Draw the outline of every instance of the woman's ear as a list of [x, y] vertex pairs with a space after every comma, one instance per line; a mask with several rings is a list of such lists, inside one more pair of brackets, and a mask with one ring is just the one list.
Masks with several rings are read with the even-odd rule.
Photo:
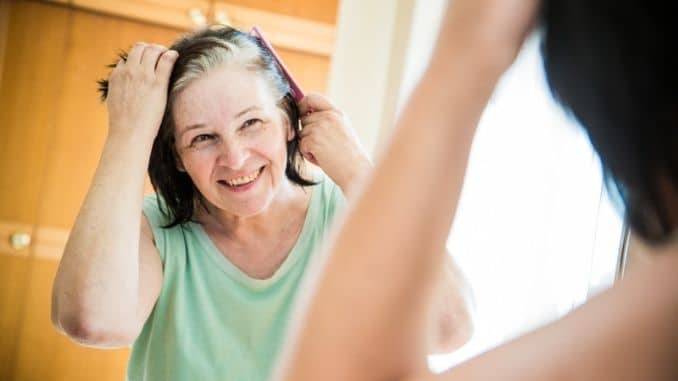
[[292, 141], [295, 137], [295, 130], [293, 126], [292, 126], [290, 122], [287, 123], [287, 140], [288, 142]]
[[298, 126], [292, 126], [290, 119], [286, 113], [282, 110], [281, 111], [280, 115], [281, 113], [282, 122], [285, 126], [286, 130], [286, 136], [287, 142], [288, 142], [292, 141], [295, 137], [296, 133], [295, 128]]

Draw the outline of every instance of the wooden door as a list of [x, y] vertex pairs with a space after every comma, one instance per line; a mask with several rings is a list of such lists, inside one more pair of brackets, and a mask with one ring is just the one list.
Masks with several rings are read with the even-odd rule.
[[0, 380], [12, 380], [16, 361], [16, 350], [26, 308], [26, 293], [31, 275], [30, 267], [34, 260], [32, 247], [14, 248], [9, 245], [10, 236], [33, 236], [41, 204], [41, 190], [44, 186], [48, 150], [54, 129], [52, 117], [56, 110], [55, 100], [59, 98], [60, 84], [60, 62], [64, 61], [68, 18], [68, 11], [55, 7], [45, 7], [35, 19], [36, 4], [26, 3], [5, 3], [4, 7], [7, 33], [5, 37], [2, 82], [0, 86], [0, 230], [3, 238], [0, 245]]
[[107, 64], [114, 60], [116, 52], [138, 40], [168, 44], [182, 31], [39, 2], [12, 2], [9, 11], [9, 29], [0, 96], [2, 107], [0, 114], [0, 168], [2, 175], [0, 179], [0, 219], [3, 236], [24, 232], [32, 235], [30, 248], [18, 250], [4, 244], [0, 257], [0, 380], [124, 380], [128, 350], [98, 350], [79, 346], [55, 331], [50, 322], [51, 287], [62, 248], [87, 189], [97, 163], [106, 132], [107, 116], [105, 107], [98, 99], [96, 80], [107, 76]]

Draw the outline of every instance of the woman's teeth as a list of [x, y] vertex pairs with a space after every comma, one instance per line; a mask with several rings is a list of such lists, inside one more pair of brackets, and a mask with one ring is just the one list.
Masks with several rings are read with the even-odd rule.
[[236, 178], [227, 180], [225, 180], [225, 183], [230, 186], [237, 186], [249, 183], [253, 181], [257, 178], [261, 171], [262, 170], [259, 170], [250, 175]]

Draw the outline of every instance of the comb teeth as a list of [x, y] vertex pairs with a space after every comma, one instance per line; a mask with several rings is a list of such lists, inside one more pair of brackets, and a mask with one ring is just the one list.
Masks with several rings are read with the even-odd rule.
[[290, 85], [293, 98], [298, 104], [304, 97], [304, 93], [299, 86], [285, 65], [280, 57], [276, 52], [272, 46], [267, 40], [264, 36], [260, 29], [256, 26], [254, 26], [251, 31], [250, 34], [258, 38], [270, 52]]

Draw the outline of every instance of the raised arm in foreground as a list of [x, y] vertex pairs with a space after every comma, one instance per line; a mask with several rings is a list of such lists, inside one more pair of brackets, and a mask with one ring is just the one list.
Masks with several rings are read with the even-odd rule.
[[678, 276], [678, 259], [675, 254], [659, 258], [654, 265], [601, 296], [566, 318], [470, 361], [443, 375], [430, 375], [426, 369], [422, 339], [426, 304], [432, 293], [432, 275], [443, 262], [443, 247], [456, 207], [475, 126], [498, 78], [514, 59], [539, 5], [534, 0], [454, 0], [449, 10], [431, 63], [404, 111], [391, 144], [377, 163], [372, 177], [349, 212], [326, 255], [318, 265], [316, 278], [308, 281], [312, 292], [303, 300], [292, 348], [283, 359], [277, 380], [465, 380], [668, 380], [678, 379]]
[[[295, 348], [287, 354], [282, 368], [283, 380], [317, 380], [320, 375], [326, 380], [394, 380], [425, 368], [427, 307], [433, 291], [437, 271], [445, 262], [445, 245], [461, 189], [470, 147], [477, 123], [499, 77], [518, 52], [536, 8], [536, 1], [457, 1], [453, 2], [442, 30], [431, 65], [404, 110], [390, 145], [379, 159], [372, 176], [355, 203], [351, 206], [331, 248], [319, 264], [320, 278], [308, 281], [315, 290], [307, 310], [297, 323], [300, 328]], [[489, 31], [485, 25], [495, 25]]]

